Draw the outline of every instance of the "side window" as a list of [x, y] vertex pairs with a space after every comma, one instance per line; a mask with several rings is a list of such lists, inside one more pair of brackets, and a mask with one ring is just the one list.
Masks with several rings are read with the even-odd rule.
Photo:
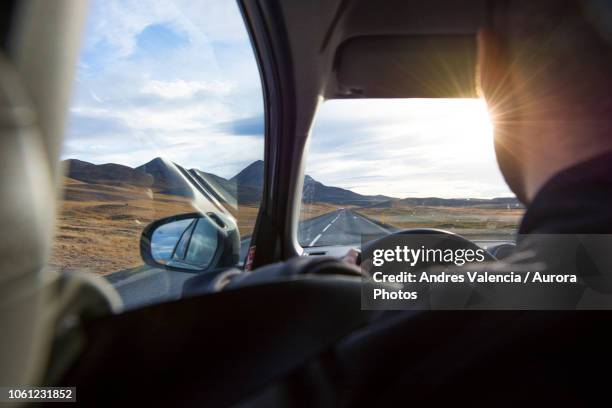
[[[218, 0], [189, 1], [177, 0], [110, 1], [92, 0], [83, 38], [62, 156], [65, 172], [63, 202], [58, 218], [51, 267], [58, 270], [79, 270], [105, 277], [119, 289], [127, 304], [180, 296], [182, 281], [206, 267], [180, 272], [169, 267], [177, 256], [184, 263], [203, 265], [211, 261], [216, 246], [215, 223], [207, 221], [207, 214], [215, 214], [227, 221], [228, 228], [237, 225], [237, 234], [231, 235], [243, 250], [247, 248], [259, 207], [263, 178], [263, 102], [260, 78], [251, 44], [238, 6], [234, 1]], [[145, 264], [141, 255], [141, 232], [151, 222], [187, 213], [203, 214], [203, 218], [181, 218], [160, 227], [151, 237], [151, 258], [159, 262], [160, 268]]]

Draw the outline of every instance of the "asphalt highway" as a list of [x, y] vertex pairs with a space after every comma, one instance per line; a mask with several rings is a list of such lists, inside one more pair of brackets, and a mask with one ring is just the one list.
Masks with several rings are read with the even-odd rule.
[[355, 212], [348, 209], [341, 209], [307, 220], [303, 221], [300, 225], [298, 233], [298, 239], [301, 245], [305, 247], [340, 245], [360, 245], [362, 235], [386, 235], [392, 232]]

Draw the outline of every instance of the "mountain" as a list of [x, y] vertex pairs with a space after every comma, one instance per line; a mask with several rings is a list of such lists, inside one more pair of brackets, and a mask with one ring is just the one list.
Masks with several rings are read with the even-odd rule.
[[62, 162], [67, 170], [67, 176], [73, 179], [88, 183], [113, 185], [122, 184], [129, 184], [138, 186], [151, 187], [154, 183], [154, 177], [138, 170], [127, 166], [111, 163], [99, 165], [75, 159], [69, 159]]
[[236, 183], [222, 177], [216, 175], [212, 173], [205, 172], [194, 168], [189, 170], [189, 172], [192, 176], [200, 178], [197, 180], [205, 183], [214, 189], [219, 191], [220, 194], [228, 194], [236, 197]]
[[327, 186], [317, 181], [307, 174], [304, 179], [303, 196], [303, 200], [307, 202], [319, 202], [344, 205], [357, 205], [364, 206], [383, 201], [390, 200], [390, 197], [378, 195], [376, 196], [362, 195], [349, 190], [337, 187]]
[[497, 197], [492, 199], [491, 198], [491, 202], [495, 204], [505, 205], [509, 205], [512, 207], [520, 207], [524, 205], [515, 197]]
[[176, 170], [174, 163], [166, 161], [159, 157], [158, 157], [142, 165], [134, 168], [139, 171], [151, 175], [155, 181], [154, 182], [154, 186], [160, 188], [165, 188], [178, 185], [183, 182], [181, 175]]
[[188, 171], [179, 165], [158, 157], [136, 168], [138, 170], [151, 175], [155, 179], [154, 186], [163, 193], [190, 197], [193, 192], [180, 173], [183, 171], [187, 172], [206, 188], [209, 193], [219, 201], [234, 206], [238, 204], [258, 204], [262, 195], [263, 175], [263, 161], [257, 161], [248, 166], [230, 180], [195, 168]]
[[[91, 183], [96, 182], [110, 184], [122, 183], [150, 187], [157, 189], [162, 193], [189, 197], [193, 193], [181, 174], [181, 171], [187, 171], [179, 165], [158, 157], [134, 169], [127, 166], [113, 164], [97, 165], [73, 159], [66, 161], [70, 163], [68, 176], [74, 179]], [[260, 159], [250, 164], [230, 179], [225, 178], [197, 169], [190, 169], [188, 173], [204, 186], [219, 201], [235, 206], [239, 204], [258, 204], [261, 198], [263, 187], [264, 163]], [[391, 199], [385, 196], [365, 196], [346, 189], [325, 185], [305, 175], [303, 195], [306, 202], [318, 202], [342, 205], [358, 205], [365, 206]]]
[[420, 198], [412, 197], [401, 199], [393, 199], [381, 202], [368, 206], [368, 208], [395, 208], [405, 206], [422, 206], [445, 207], [484, 207], [507, 208], [507, 207], [518, 208], [523, 207], [516, 197], [501, 197], [489, 199], [467, 198], [459, 198], [447, 199], [435, 197], [428, 197]]
[[[311, 176], [306, 175], [304, 180], [303, 195], [304, 202], [318, 202], [342, 205], [365, 205], [390, 199], [390, 197], [382, 196], [367, 196], [359, 194], [343, 188], [327, 186], [315, 180]], [[263, 161], [259, 160], [252, 163], [229, 180], [236, 183], [238, 194], [242, 195], [238, 201], [241, 202], [250, 202], [254, 199], [258, 199], [261, 195], [264, 175], [264, 165]]]
[[254, 187], [260, 189], [263, 187], [264, 171], [264, 162], [261, 160], [257, 160], [249, 165], [229, 180], [240, 186], [247, 186]]
[[182, 167], [172, 162], [171, 162], [158, 157], [140, 166], [136, 167], [136, 170], [148, 174], [153, 177], [154, 180], [153, 187], [159, 189], [161, 193], [167, 194], [184, 196], [188, 197], [192, 196], [191, 188], [181, 174], [180, 170], [184, 170]]
[[234, 207], [237, 205], [237, 197], [236, 184], [222, 177], [196, 169], [190, 169], [189, 172], [198, 182], [207, 188], [217, 200], [223, 203], [226, 203]]
[[[181, 172], [188, 173], [207, 189], [209, 193], [222, 203], [227, 203], [234, 207], [239, 204], [257, 205], [261, 198], [263, 187], [264, 163], [260, 160], [254, 162], [229, 179], [197, 169], [186, 170], [179, 165], [158, 157], [134, 169], [130, 167], [112, 163], [97, 165], [79, 160], [71, 159], [65, 161], [68, 168], [68, 177], [88, 183], [113, 185], [124, 184], [155, 188], [161, 193], [191, 197], [193, 193], [191, 188]], [[522, 206], [515, 197], [501, 197], [489, 199], [460, 198], [454, 199], [447, 199], [435, 197], [414, 197], [401, 199], [378, 195], [361, 195], [350, 190], [326, 185], [306, 174], [303, 189], [303, 198], [305, 202], [325, 203], [337, 205], [354, 205], [369, 208], [392, 208], [406, 206], [482, 207], [497, 208], [518, 208]]]

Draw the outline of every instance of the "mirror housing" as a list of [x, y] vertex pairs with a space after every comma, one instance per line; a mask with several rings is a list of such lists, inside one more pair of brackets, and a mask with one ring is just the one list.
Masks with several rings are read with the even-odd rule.
[[203, 214], [199, 213], [186, 213], [159, 219], [146, 226], [141, 234], [140, 245], [141, 257], [146, 264], [152, 267], [175, 271], [200, 273], [218, 268], [236, 266], [240, 260], [240, 237], [235, 220], [212, 213]]

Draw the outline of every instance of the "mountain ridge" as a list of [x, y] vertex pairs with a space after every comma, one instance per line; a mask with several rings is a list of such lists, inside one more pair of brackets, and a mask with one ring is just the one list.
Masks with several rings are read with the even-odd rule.
[[71, 178], [76, 180], [98, 184], [119, 184], [123, 183], [147, 187], [151, 186], [154, 182], [154, 178], [149, 174], [127, 166], [113, 163], [109, 163], [98, 165], [88, 162], [76, 159], [68, 159], [61, 162], [66, 168], [66, 175]]
[[[161, 193], [185, 196], [189, 196], [193, 193], [181, 174], [182, 171], [188, 173], [203, 185], [207, 186], [213, 196], [218, 200], [227, 202], [233, 205], [240, 204], [259, 204], [263, 188], [264, 163], [260, 160], [253, 162], [229, 179], [194, 168], [188, 170], [175, 163], [156, 157], [148, 162], [134, 168], [128, 166], [110, 163], [98, 165], [77, 159], [68, 159], [63, 162], [67, 168], [67, 176], [73, 179], [94, 184], [128, 184], [159, 189]], [[352, 205], [367, 208], [390, 208], [400, 206], [444, 206], [455, 207], [478, 206], [500, 206], [519, 207], [520, 203], [513, 197], [496, 197], [491, 199], [465, 198], [415, 197], [398, 198], [381, 195], [363, 195], [344, 188], [326, 185], [305, 174], [303, 190], [303, 199], [307, 202], [315, 202], [339, 205]]]

